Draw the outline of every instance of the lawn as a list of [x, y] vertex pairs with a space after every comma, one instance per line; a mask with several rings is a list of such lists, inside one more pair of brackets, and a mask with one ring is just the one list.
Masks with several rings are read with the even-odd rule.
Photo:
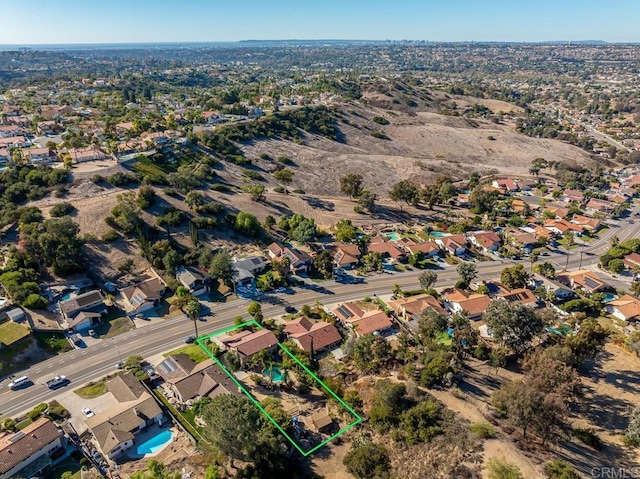
[[64, 336], [58, 333], [47, 333], [37, 332], [34, 333], [38, 346], [50, 354], [58, 354], [72, 349], [72, 347]]
[[33, 423], [33, 422], [34, 421], [29, 418], [17, 423], [15, 427], [19, 430], [25, 429], [24, 428]]
[[116, 308], [110, 308], [107, 315], [103, 319], [103, 323], [93, 328], [96, 333], [101, 337], [111, 338], [135, 328], [134, 325], [130, 319], [125, 314], [123, 310]]
[[69, 458], [63, 462], [58, 465], [47, 475], [47, 479], [61, 479], [65, 472], [70, 472], [74, 474], [69, 479], [80, 479], [81, 475], [81, 470], [79, 463], [73, 459]]
[[82, 388], [75, 390], [74, 393], [82, 398], [86, 399], [90, 399], [98, 397], [106, 393], [107, 389], [106, 384], [104, 380], [102, 380], [88, 385]]
[[452, 339], [450, 335], [445, 331], [440, 333], [437, 338], [437, 342], [445, 346], [451, 346], [452, 342]]
[[32, 333], [28, 327], [10, 321], [0, 324], [0, 343], [6, 346], [9, 346], [29, 336]]
[[163, 355], [165, 357], [170, 355], [181, 354], [185, 354], [196, 363], [203, 362], [210, 357], [196, 344], [191, 344], [172, 351]]

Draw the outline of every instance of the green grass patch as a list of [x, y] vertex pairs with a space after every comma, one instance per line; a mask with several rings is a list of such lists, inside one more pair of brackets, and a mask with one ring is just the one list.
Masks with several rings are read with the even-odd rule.
[[105, 324], [106, 330], [105, 337], [110, 338], [118, 335], [128, 331], [134, 329], [134, 326], [129, 318], [125, 317], [121, 317], [113, 319]]
[[22, 421], [17, 423], [15, 427], [19, 430], [21, 430], [25, 428], [29, 425], [33, 423], [33, 420], [29, 418], [27, 418]]
[[0, 325], [0, 342], [5, 346], [9, 346], [29, 336], [31, 332], [29, 328], [20, 324], [15, 323], [11, 321], [8, 321]]
[[181, 354], [185, 354], [196, 363], [202, 362], [209, 358], [208, 354], [197, 344], [191, 344], [172, 351], [163, 355], [165, 357], [172, 355]]
[[94, 383], [90, 383], [86, 386], [78, 389], [73, 392], [81, 398], [90, 399], [98, 397], [106, 393], [107, 391], [106, 382], [103, 380]]
[[144, 175], [162, 175], [177, 171], [176, 170], [176, 166], [170, 162], [162, 155], [155, 154], [152, 158], [141, 155], [136, 159], [136, 163], [132, 165], [131, 169], [135, 172]]
[[34, 333], [38, 346], [46, 352], [50, 354], [59, 354], [73, 349], [66, 338], [61, 333], [49, 333], [37, 332]]
[[447, 346], [451, 346], [452, 342], [452, 339], [450, 335], [446, 332], [441, 332], [437, 337], [437, 339], [436, 339], [438, 343]]

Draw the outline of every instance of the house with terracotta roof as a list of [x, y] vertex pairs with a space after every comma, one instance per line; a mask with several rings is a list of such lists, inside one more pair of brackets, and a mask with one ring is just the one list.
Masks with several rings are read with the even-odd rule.
[[54, 423], [46, 418], [39, 418], [18, 432], [5, 432], [0, 435], [0, 479], [5, 479], [23, 477], [44, 477], [44, 472], [53, 465], [53, 455], [63, 449], [62, 435]]
[[464, 255], [467, 251], [466, 247], [467, 243], [467, 240], [464, 234], [458, 234], [460, 235], [455, 235], [440, 237], [435, 240], [442, 250], [448, 253], [456, 256], [460, 256]]
[[38, 134], [43, 135], [48, 135], [55, 134], [59, 132], [63, 129], [61, 125], [54, 121], [50, 120], [46, 121], [41, 121], [37, 123], [37, 130]]
[[8, 162], [11, 158], [10, 152], [9, 152], [8, 148], [0, 148], [0, 164], [4, 164]]
[[338, 344], [342, 341], [342, 337], [334, 325], [326, 322], [313, 322], [304, 316], [302, 316], [289, 322], [284, 325], [284, 331], [291, 340], [307, 353], [316, 353], [330, 348]]
[[577, 236], [581, 236], [584, 232], [584, 227], [577, 224], [575, 224], [564, 219], [547, 219], [544, 223], [544, 227], [549, 230], [557, 234], [563, 235], [570, 231]]
[[390, 258], [395, 261], [402, 262], [406, 261], [406, 253], [392, 241], [385, 241], [372, 244], [369, 244], [367, 248], [369, 252], [376, 252], [381, 254], [383, 258]]
[[496, 298], [504, 300], [512, 304], [522, 304], [520, 305], [536, 308], [539, 306], [538, 299], [532, 291], [526, 288], [517, 288], [505, 293], [500, 294], [496, 296]]
[[475, 231], [468, 234], [469, 239], [471, 243], [477, 247], [485, 253], [494, 252], [498, 250], [501, 245], [501, 240], [500, 236], [496, 233], [492, 231]]
[[0, 138], [6, 138], [18, 136], [23, 133], [23, 129], [18, 125], [0, 125]]
[[222, 116], [221, 116], [219, 111], [204, 111], [202, 114], [204, 118], [207, 125], [213, 125], [218, 123], [222, 120]]
[[404, 246], [405, 251], [409, 253], [414, 255], [418, 253], [422, 253], [425, 257], [430, 258], [437, 257], [440, 253], [440, 247], [435, 241], [431, 241], [416, 243], [412, 241], [413, 244], [408, 244]]
[[88, 147], [84, 148], [73, 148], [68, 151], [68, 153], [74, 163], [79, 163], [88, 161], [92, 161], [101, 160], [109, 158], [109, 155], [106, 154], [99, 149], [94, 147]]
[[596, 293], [608, 287], [595, 272], [587, 270], [578, 270], [580, 271], [569, 272], [567, 271], [557, 274], [557, 280], [562, 283], [569, 286], [575, 290], [577, 289], [581, 289], [589, 293]]
[[233, 335], [221, 335], [215, 339], [225, 349], [233, 352], [237, 354], [243, 367], [255, 354], [264, 351], [273, 352], [278, 344], [277, 338], [270, 330], [262, 329], [254, 332], [245, 330]]
[[561, 200], [567, 203], [573, 202], [577, 203], [581, 203], [584, 199], [584, 195], [582, 191], [578, 190], [569, 189], [565, 189], [561, 196]]
[[606, 303], [605, 310], [610, 314], [623, 321], [640, 321], [640, 299], [627, 294]]
[[509, 178], [504, 178], [502, 179], [493, 180], [492, 185], [493, 187], [498, 189], [503, 192], [507, 192], [518, 191], [519, 189], [517, 182]]
[[506, 230], [504, 234], [509, 243], [525, 252], [531, 252], [536, 246], [538, 242], [535, 233], [531, 233], [519, 230], [520, 229], [511, 228]]
[[136, 435], [154, 424], [161, 425], [164, 421], [164, 416], [162, 410], [154, 398], [131, 373], [125, 372], [106, 382], [107, 391], [111, 393], [116, 400], [116, 404], [106, 410], [96, 413], [93, 417], [86, 419], [85, 423], [91, 432], [99, 448], [106, 457], [113, 459], [122, 455], [135, 444]]
[[352, 302], [346, 302], [336, 308], [332, 310], [332, 314], [341, 321], [345, 323], [351, 322], [355, 318], [359, 318], [363, 316], [364, 312], [356, 303]]
[[569, 217], [569, 209], [565, 207], [551, 204], [545, 206], [543, 211], [552, 214], [555, 219], [563, 219]]
[[333, 260], [335, 267], [345, 269], [353, 269], [357, 267], [360, 261], [361, 254], [358, 245], [350, 244], [335, 244], [337, 245], [332, 245], [327, 248], [333, 253]]
[[25, 137], [20, 135], [18, 136], [14, 136], [10, 137], [0, 138], [0, 147], [8, 147], [25, 148], [33, 144]]
[[447, 310], [453, 313], [463, 311], [467, 312], [471, 320], [479, 320], [491, 301], [489, 296], [482, 294], [470, 294], [465, 291], [458, 288], [448, 288], [443, 291], [442, 294], [444, 305]]
[[601, 227], [601, 223], [598, 219], [582, 215], [577, 215], [577, 214], [572, 217], [571, 222], [572, 223], [583, 227], [585, 230], [595, 232]]
[[636, 253], [631, 253], [629, 254], [623, 258], [623, 262], [625, 265], [629, 270], [633, 270], [635, 268], [640, 268], [640, 254]]
[[422, 313], [426, 310], [431, 310], [439, 314], [444, 315], [448, 314], [446, 310], [436, 298], [428, 294], [419, 294], [419, 295], [396, 299], [387, 303], [390, 308], [395, 312], [397, 316], [405, 321], [418, 320], [421, 318]]
[[393, 324], [384, 311], [376, 309], [364, 312], [356, 303], [348, 302], [340, 305], [331, 311], [336, 317], [348, 326], [352, 328], [355, 334], [359, 336], [376, 332], [382, 333], [392, 328]]
[[612, 213], [615, 209], [617, 205], [614, 203], [606, 200], [602, 200], [597, 198], [591, 198], [586, 205], [586, 210], [592, 213], [598, 212], [604, 214], [608, 215]]
[[55, 160], [57, 157], [53, 155], [49, 148], [31, 148], [25, 151], [26, 154], [29, 160], [32, 165], [45, 164]]

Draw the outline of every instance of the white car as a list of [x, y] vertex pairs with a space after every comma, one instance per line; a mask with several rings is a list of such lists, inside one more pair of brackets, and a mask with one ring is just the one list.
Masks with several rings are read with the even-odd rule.
[[87, 408], [83, 408], [82, 411], [83, 414], [88, 418], [93, 417], [95, 414], [91, 409]]

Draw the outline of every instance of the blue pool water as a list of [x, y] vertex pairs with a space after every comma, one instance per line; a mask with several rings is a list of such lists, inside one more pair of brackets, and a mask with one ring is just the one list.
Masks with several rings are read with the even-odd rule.
[[397, 241], [401, 239], [400, 235], [397, 235], [399, 234], [392, 232], [394, 233], [388, 233], [386, 234], [387, 238], [388, 238], [393, 241]]
[[279, 366], [274, 366], [270, 369], [272, 370], [267, 369], [262, 373], [267, 377], [271, 377], [274, 383], [283, 382], [284, 378], [284, 376], [281, 371]]
[[442, 237], [445, 235], [441, 232], [433, 231], [430, 234], [430, 236], [437, 237]]
[[606, 303], [612, 301], [617, 298], [617, 296], [611, 293], [606, 293], [606, 294], [603, 301]]
[[61, 301], [65, 301], [70, 299], [72, 294], [72, 291], [68, 291], [64, 293], [60, 298]]
[[171, 430], [165, 430], [160, 432], [156, 435], [150, 438], [146, 441], [136, 446], [136, 450], [137, 454], [142, 455], [155, 453], [173, 439], [173, 434]]

